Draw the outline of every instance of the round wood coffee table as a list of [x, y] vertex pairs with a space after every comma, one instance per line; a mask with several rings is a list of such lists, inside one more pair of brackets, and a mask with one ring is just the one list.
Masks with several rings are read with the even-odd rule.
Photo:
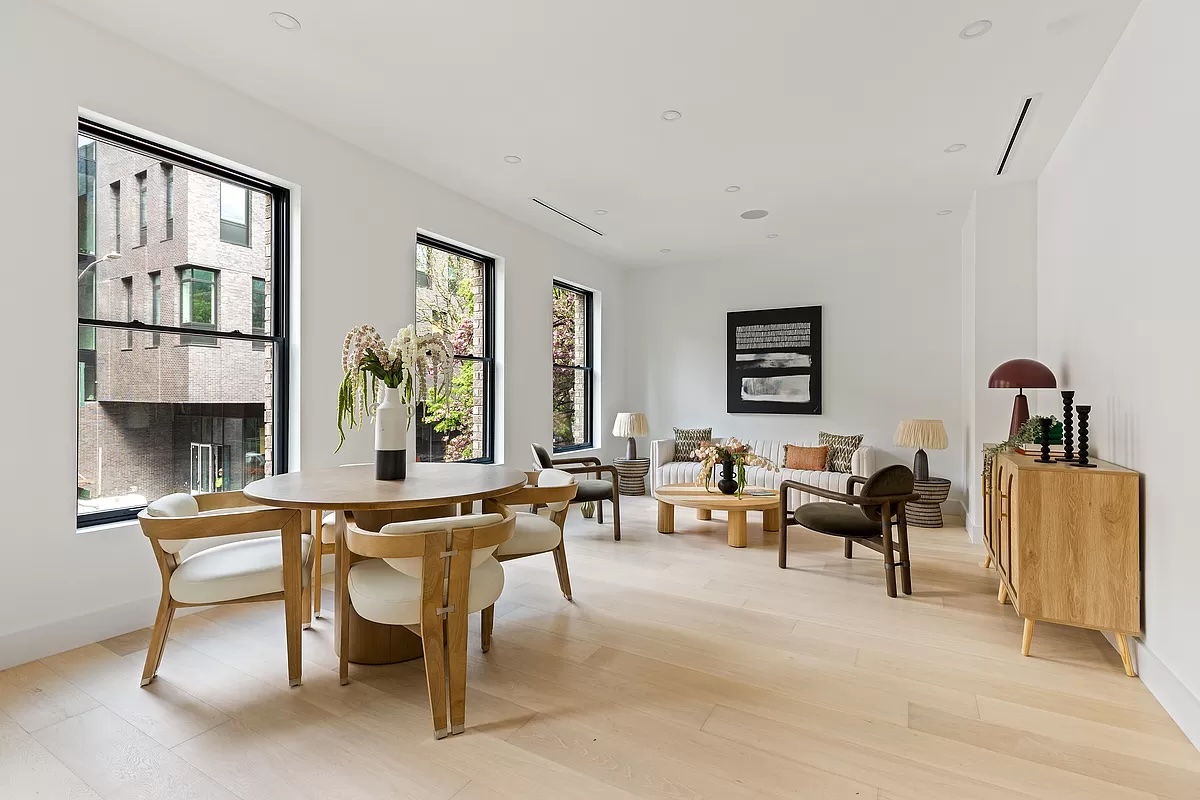
[[676, 506], [696, 509], [698, 520], [710, 520], [713, 511], [723, 511], [727, 513], [728, 543], [730, 547], [745, 548], [747, 540], [747, 511], [759, 511], [763, 512], [763, 530], [770, 532], [779, 531], [779, 493], [773, 490], [769, 495], [753, 496], [746, 494], [739, 498], [735, 495], [726, 495], [691, 484], [673, 484], [658, 487], [653, 493], [658, 502], [658, 532], [664, 534], [674, 533], [674, 512]]
[[[337, 537], [344, 535], [347, 511], [353, 512], [357, 525], [376, 531], [389, 522], [457, 515], [461, 505], [506, 495], [526, 485], [527, 477], [523, 471], [496, 466], [476, 464], [416, 463], [409, 466], [407, 479], [395, 481], [377, 481], [374, 477], [374, 464], [297, 471], [252, 482], [243, 491], [246, 497], [267, 506], [315, 511], [335, 511]], [[340, 625], [350, 624], [349, 661], [362, 664], [388, 664], [422, 657], [422, 639], [403, 627], [375, 623], [360, 616], [351, 608], [348, 613], [338, 608], [334, 640], [335, 652], [340, 640]]]

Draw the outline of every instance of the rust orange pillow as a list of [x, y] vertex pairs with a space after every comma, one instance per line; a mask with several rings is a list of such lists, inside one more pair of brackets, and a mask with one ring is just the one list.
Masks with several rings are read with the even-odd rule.
[[799, 446], [788, 444], [786, 447], [784, 468], [795, 470], [808, 470], [825, 471], [828, 459], [829, 446]]

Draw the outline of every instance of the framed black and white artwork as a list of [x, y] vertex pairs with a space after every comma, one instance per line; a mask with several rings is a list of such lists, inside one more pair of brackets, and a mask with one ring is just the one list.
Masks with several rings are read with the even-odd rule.
[[732, 413], [804, 414], [821, 415], [821, 306], [728, 312], [727, 412]]

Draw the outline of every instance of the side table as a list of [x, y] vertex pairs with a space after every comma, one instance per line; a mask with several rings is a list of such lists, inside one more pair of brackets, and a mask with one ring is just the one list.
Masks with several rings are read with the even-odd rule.
[[950, 479], [932, 477], [926, 480], [915, 480], [914, 491], [921, 496], [921, 501], [907, 504], [906, 513], [908, 523], [917, 527], [936, 528], [943, 527], [943, 519], [941, 507], [941, 503], [947, 499], [951, 485]]
[[649, 471], [650, 463], [650, 458], [622, 459], [614, 459], [613, 463], [618, 475], [618, 491], [621, 496], [640, 496], [646, 494], [645, 479]]

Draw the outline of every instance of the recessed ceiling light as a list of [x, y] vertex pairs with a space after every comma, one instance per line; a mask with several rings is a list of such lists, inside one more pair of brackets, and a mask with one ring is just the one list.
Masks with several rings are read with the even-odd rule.
[[742, 187], [735, 185], [732, 185], [725, 187], [724, 191], [732, 193], [740, 191]]
[[764, 218], [768, 215], [768, 211], [761, 209], [754, 209], [743, 212], [740, 216], [744, 219], [751, 220]]
[[285, 30], [294, 31], [301, 28], [301, 23], [293, 16], [284, 12], [276, 11], [269, 14], [270, 19], [279, 27]]
[[519, 156], [513, 155], [507, 155], [502, 159], [506, 162], [512, 164], [517, 164], [522, 162], [522, 160]]
[[664, 248], [659, 250], [659, 252], [664, 254], [669, 253], [672, 251], [668, 248]]
[[770, 233], [772, 234], [767, 234], [766, 238], [770, 239], [774, 239], [779, 237], [779, 234], [775, 233]]
[[601, 216], [605, 215], [609, 212], [605, 209], [595, 209], [594, 214]]
[[956, 153], [966, 149], [967, 145], [963, 143], [957, 143], [947, 146], [944, 150], [944, 152], [949, 153]]
[[937, 212], [937, 215], [941, 216], [950, 215], [953, 211], [949, 209], [944, 209]]
[[973, 22], [965, 26], [960, 32], [960, 38], [965, 39], [971, 39], [979, 37], [987, 33], [992, 27], [992, 22], [986, 19], [982, 19]]
[[665, 121], [674, 121], [680, 119], [682, 115], [678, 110], [667, 110], [661, 113], [661, 118]]

